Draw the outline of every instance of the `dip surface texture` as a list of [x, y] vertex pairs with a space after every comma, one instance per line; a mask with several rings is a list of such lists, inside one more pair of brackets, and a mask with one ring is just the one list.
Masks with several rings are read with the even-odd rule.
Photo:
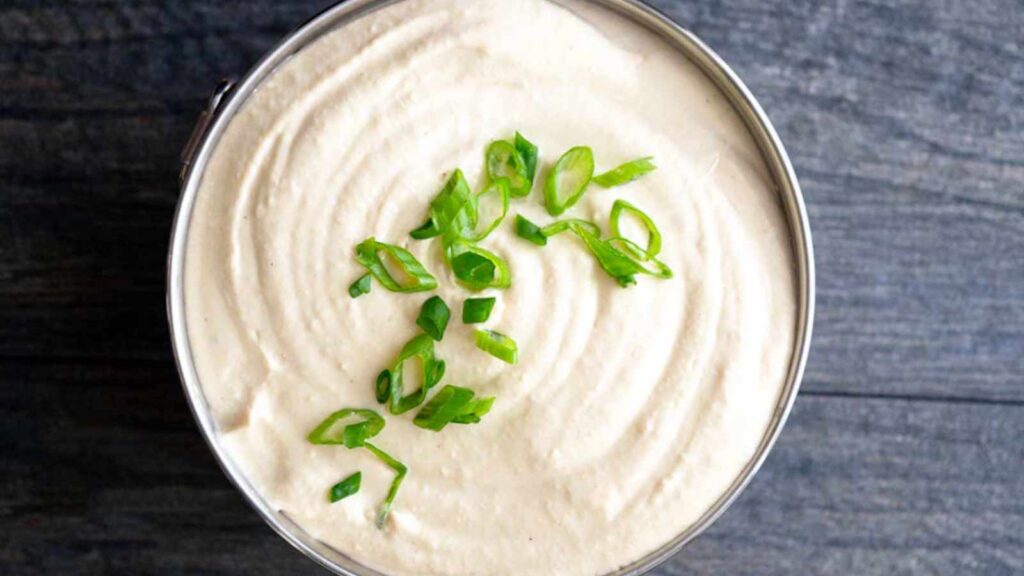
[[[787, 376], [797, 319], [796, 273], [783, 211], [757, 147], [723, 95], [689, 61], [656, 36], [600, 8], [537, 0], [411, 0], [371, 13], [323, 37], [286, 63], [248, 99], [218, 144], [204, 175], [191, 223], [185, 273], [187, 328], [201, 383], [229, 454], [261, 494], [306, 530], [362, 564], [392, 575], [598, 575], [640, 559], [694, 523], [735, 480], [763, 437]], [[455, 284], [437, 242], [409, 239], [452, 169], [462, 167], [475, 191], [482, 187], [484, 150], [491, 139], [510, 139], [517, 129], [541, 148], [538, 181], [530, 198], [514, 200], [507, 220], [481, 245], [506, 257], [513, 275], [485, 325], [517, 339], [520, 363], [509, 366], [473, 347], [473, 328], [458, 320], [464, 298], [474, 295]], [[346, 288], [365, 271], [354, 260], [354, 245], [370, 236], [409, 248], [434, 275], [454, 317], [436, 351], [447, 363], [446, 382], [498, 398], [481, 423], [433, 432], [414, 427], [411, 413], [393, 417], [374, 401], [374, 378], [418, 331], [414, 318], [429, 293], [395, 294], [375, 283], [371, 294], [352, 300]], [[654, 156], [658, 170], [628, 185], [608, 190], [592, 185], [581, 202], [563, 216], [594, 220], [606, 234], [613, 200], [623, 198], [649, 213], [665, 236], [661, 258], [676, 274], [670, 281], [641, 276], [635, 286], [623, 290], [571, 234], [557, 236], [541, 249], [513, 235], [514, 213], [547, 224], [540, 188], [547, 169], [574, 144], [593, 147], [598, 173], [640, 156]], [[373, 522], [394, 473], [365, 450], [310, 445], [305, 436], [330, 412], [347, 407], [372, 408], [385, 415], [387, 426], [374, 442], [410, 468], [384, 530]], [[330, 505], [327, 488], [359, 469], [364, 474], [360, 493]]]

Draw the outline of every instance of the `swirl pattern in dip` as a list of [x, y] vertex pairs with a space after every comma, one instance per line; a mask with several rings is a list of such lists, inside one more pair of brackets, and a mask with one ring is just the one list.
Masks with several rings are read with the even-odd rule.
[[[797, 314], [796, 272], [781, 206], [755, 144], [723, 95], [691, 63], [658, 38], [608, 12], [574, 2], [557, 5], [544, 0], [408, 0], [375, 12], [323, 37], [277, 70], [232, 120], [206, 169], [191, 223], [185, 277], [188, 332], [202, 386], [231, 456], [261, 493], [311, 534], [367, 566], [394, 575], [596, 575], [639, 559], [689, 527], [727, 489], [756, 450], [776, 405], [792, 355]], [[513, 235], [511, 217], [482, 245], [508, 259], [514, 277], [486, 325], [517, 339], [520, 363], [510, 367], [474, 348], [471, 329], [454, 318], [437, 353], [448, 362], [446, 382], [498, 397], [483, 423], [431, 432], [412, 426], [411, 415], [390, 417], [377, 442], [411, 468], [386, 528], [378, 531], [373, 520], [393, 474], [369, 453], [312, 445], [304, 437], [328, 412], [345, 407], [375, 408], [373, 378], [417, 331], [413, 321], [426, 294], [393, 294], [376, 285], [370, 295], [351, 300], [345, 289], [362, 272], [353, 259], [354, 245], [369, 236], [408, 247], [439, 279], [439, 293], [457, 315], [469, 293], [455, 284], [435, 242], [413, 242], [407, 233], [422, 223], [430, 200], [453, 168], [461, 166], [474, 186], [483, 182], [483, 151], [490, 140], [510, 137], [517, 129], [541, 147], [541, 173], [573, 144], [593, 147], [599, 172], [639, 156], [654, 155], [659, 170], [627, 186], [606, 190], [594, 186], [566, 216], [593, 219], [605, 228], [612, 201], [623, 197], [655, 218], [665, 237], [661, 258], [676, 274], [670, 281], [640, 277], [638, 285], [622, 290], [570, 234], [553, 238], [543, 250]], [[327, 503], [326, 488], [356, 470], [363, 470], [362, 491], [338, 504]], [[548, 222], [537, 188], [528, 199], [513, 201], [512, 210], [542, 224]]]

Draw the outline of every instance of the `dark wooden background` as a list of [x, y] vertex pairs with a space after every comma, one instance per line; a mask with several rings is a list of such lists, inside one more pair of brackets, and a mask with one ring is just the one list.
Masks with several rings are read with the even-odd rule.
[[[759, 97], [789, 147], [809, 204], [819, 271], [816, 335], [804, 386], [782, 439], [749, 489], [713, 528], [657, 575], [1024, 574], [1024, 9], [1020, 0], [655, 0], [657, 5], [720, 51]], [[329, 0], [0, 0], [0, 574], [169, 574], [254, 575], [322, 573], [264, 526], [217, 469], [187, 411], [170, 355], [163, 303], [165, 249], [177, 192], [178, 154], [209, 91], [221, 76], [241, 73], [278, 38], [326, 5]]]

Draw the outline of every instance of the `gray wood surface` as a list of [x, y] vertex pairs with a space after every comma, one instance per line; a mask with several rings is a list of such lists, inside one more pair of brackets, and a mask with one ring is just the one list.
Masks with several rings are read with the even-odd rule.
[[[1024, 116], [1024, 5], [1018, 0], [827, 0], [653, 0], [658, 7], [702, 37], [740, 73], [777, 125], [801, 178], [814, 229], [819, 275], [818, 321], [807, 377], [792, 419], [762, 471], [734, 507], [686, 552], [656, 572], [661, 576], [691, 574], [1024, 574]], [[0, 0], [0, 574], [317, 574], [321, 572], [267, 529], [228, 484], [206, 450], [185, 406], [170, 358], [163, 308], [164, 254], [177, 191], [177, 157], [208, 92], [222, 75], [241, 73], [281, 36], [329, 3], [321, 0]]]

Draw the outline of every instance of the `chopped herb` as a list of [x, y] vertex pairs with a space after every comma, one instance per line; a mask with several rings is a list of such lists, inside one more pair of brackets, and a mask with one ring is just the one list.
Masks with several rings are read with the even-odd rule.
[[486, 297], [484, 298], [470, 298], [464, 301], [462, 313], [462, 321], [466, 324], [481, 323], [487, 321], [496, 302], [496, 298], [492, 297]]
[[451, 385], [447, 385], [436, 394], [426, 405], [422, 407], [414, 419], [414, 424], [422, 428], [438, 431], [442, 430], [450, 423], [465, 424], [478, 423], [483, 415], [489, 412], [494, 401], [493, 397], [474, 400], [475, 392], [469, 389]]
[[408, 468], [402, 463], [374, 445], [370, 443], [366, 443], [365, 447], [379, 459], [395, 471], [396, 475], [390, 487], [388, 494], [379, 511], [376, 522], [377, 528], [383, 528], [385, 522], [392, 509], [395, 498], [404, 478], [408, 472]]
[[535, 224], [521, 215], [516, 215], [515, 225], [516, 234], [526, 240], [537, 245], [542, 246], [547, 245], [547, 238], [543, 233], [540, 227]]
[[531, 185], [534, 181], [538, 162], [538, 147], [528, 140], [517, 131], [514, 140], [514, 148], [518, 151], [524, 162], [526, 170], [526, 175]]
[[507, 288], [510, 284], [511, 276], [507, 263], [501, 258], [493, 253], [468, 242], [454, 242], [446, 247], [446, 257], [458, 282], [471, 290], [478, 291], [489, 287], [496, 288]]
[[361, 486], [361, 472], [357, 471], [331, 487], [329, 491], [329, 500], [332, 504], [358, 492]]
[[[388, 408], [391, 413], [398, 415], [418, 406], [424, 401], [430, 389], [440, 381], [445, 371], [445, 362], [435, 357], [433, 341], [429, 335], [420, 334], [408, 342], [402, 349], [398, 357], [389, 371], [382, 372], [377, 379], [375, 388], [378, 400], [382, 397], [387, 396], [384, 401], [388, 402]], [[403, 378], [405, 361], [411, 359], [419, 360], [422, 374], [419, 390], [404, 396], [404, 383]], [[381, 388], [384, 383], [389, 387], [386, 395], [381, 392]]]
[[634, 251], [627, 243], [626, 248], [637, 258], [646, 260], [657, 255], [660, 251], [662, 238], [659, 230], [651, 218], [640, 209], [622, 199], [617, 199], [611, 209], [610, 225], [612, 236], [618, 238], [624, 238], [620, 230], [620, 221], [623, 211], [634, 215], [644, 224], [648, 233], [647, 250]]
[[513, 197], [522, 197], [529, 194], [531, 181], [529, 177], [526, 163], [523, 157], [513, 144], [503, 140], [499, 140], [491, 143], [488, 147], [486, 153], [486, 167], [488, 175], [492, 182], [504, 178], [508, 179], [510, 192]]
[[484, 239], [498, 227], [508, 212], [510, 201], [510, 195], [509, 182], [507, 178], [502, 178], [489, 184], [486, 188], [476, 195], [472, 203], [474, 212], [474, 220], [480, 218], [478, 214], [481, 200], [487, 195], [494, 193], [498, 194], [501, 205], [501, 212], [491, 222], [488, 226], [478, 233], [474, 231], [468, 231], [464, 239], [471, 242], [478, 242]]
[[475, 334], [475, 343], [478, 348], [509, 364], [517, 364], [518, 351], [516, 342], [511, 338], [503, 334], [494, 331], [486, 330], [477, 330]]
[[441, 298], [435, 295], [425, 301], [421, 308], [416, 324], [428, 335], [436, 341], [441, 341], [450, 318], [450, 310]]
[[653, 171], [657, 168], [652, 161], [654, 157], [644, 157], [623, 164], [609, 171], [594, 177], [593, 182], [598, 185], [607, 188], [623, 185]]
[[362, 295], [369, 293], [371, 291], [372, 283], [372, 274], [366, 273], [358, 279], [349, 287], [348, 292], [352, 298], [357, 298]]
[[559, 159], [549, 173], [545, 185], [545, 200], [547, 211], [554, 216], [558, 216], [578, 201], [585, 191], [594, 171], [594, 159], [592, 150], [588, 147], [578, 146], [570, 149]]
[[443, 188], [431, 202], [429, 219], [424, 224], [410, 233], [415, 239], [424, 239], [444, 234], [446, 238], [462, 238], [471, 233], [476, 227], [476, 212], [475, 199], [466, 180], [462, 171], [457, 169], [452, 174], [446, 182]]
[[[396, 292], [415, 292], [431, 290], [437, 287], [437, 281], [409, 251], [399, 246], [376, 241], [372, 236], [356, 246], [357, 261], [366, 268], [386, 289]], [[393, 262], [402, 272], [405, 277], [400, 281], [392, 276], [382, 259], [382, 254]]]
[[[366, 440], [379, 434], [385, 424], [383, 418], [373, 410], [348, 408], [333, 413], [318, 425], [307, 437], [311, 443], [319, 445], [343, 445], [350, 449], [362, 447]], [[342, 426], [338, 425], [353, 416], [362, 418], [362, 420]]]

